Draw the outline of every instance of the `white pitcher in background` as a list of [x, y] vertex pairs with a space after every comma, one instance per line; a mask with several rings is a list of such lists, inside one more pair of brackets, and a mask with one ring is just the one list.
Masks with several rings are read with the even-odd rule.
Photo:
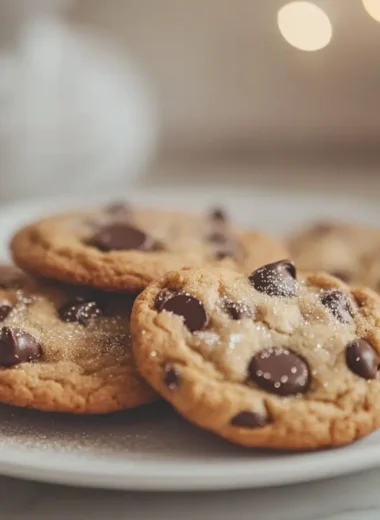
[[105, 41], [65, 23], [62, 12], [68, 3], [63, 0], [0, 0], [0, 23], [4, 28], [0, 51], [0, 200], [4, 203], [21, 197], [51, 195], [74, 192], [81, 193], [117, 189], [136, 177], [152, 156], [155, 140], [155, 119], [146, 85], [130, 60], [120, 59], [114, 49]]

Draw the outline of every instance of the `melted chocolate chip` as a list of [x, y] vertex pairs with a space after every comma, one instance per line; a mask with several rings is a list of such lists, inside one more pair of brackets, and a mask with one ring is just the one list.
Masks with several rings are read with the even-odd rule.
[[295, 296], [297, 288], [296, 275], [296, 269], [294, 264], [288, 260], [281, 261], [266, 265], [253, 272], [249, 277], [249, 279], [254, 288], [260, 292], [265, 293], [271, 296], [279, 296], [290, 297]]
[[255, 412], [249, 411], [242, 411], [232, 418], [231, 423], [232, 427], [233, 426], [252, 429], [251, 428], [263, 427], [271, 422], [269, 417]]
[[208, 324], [208, 317], [205, 309], [201, 301], [197, 298], [185, 293], [173, 293], [170, 298], [166, 299], [162, 304], [160, 310], [170, 312], [183, 317], [185, 325], [191, 332], [203, 329]]
[[0, 321], [1, 321], [5, 320], [12, 310], [12, 308], [10, 305], [3, 303], [4, 304], [0, 304]]
[[248, 305], [242, 302], [237, 302], [226, 298], [223, 302], [223, 308], [228, 315], [234, 320], [240, 320], [246, 318], [252, 318], [252, 313]]
[[180, 382], [180, 375], [177, 369], [171, 365], [166, 365], [164, 368], [164, 382], [167, 387], [171, 390], [175, 389], [179, 386]]
[[41, 357], [41, 345], [32, 335], [18, 328], [8, 327], [3, 327], [0, 332], [0, 366], [7, 367], [11, 367], [20, 363], [33, 361]]
[[100, 307], [97, 302], [93, 301], [86, 301], [79, 297], [74, 301], [66, 302], [58, 311], [58, 315], [63, 322], [70, 323], [74, 323], [76, 322], [82, 325], [87, 325], [88, 321], [92, 318], [94, 318], [103, 314], [103, 311]]
[[175, 294], [171, 291], [166, 289], [162, 289], [158, 294], [155, 300], [155, 304], [154, 305], [156, 310], [158, 311], [162, 311], [163, 307], [167, 300], [168, 300]]
[[218, 222], [226, 222], [227, 220], [227, 216], [224, 210], [220, 208], [216, 208], [212, 210], [210, 214], [211, 219]]
[[249, 367], [249, 378], [266, 391], [282, 396], [293, 395], [307, 392], [310, 385], [310, 375], [307, 363], [300, 357], [289, 349], [281, 347], [271, 347], [260, 352], [252, 358]]
[[357, 339], [346, 346], [346, 361], [349, 368], [357, 375], [365, 379], [374, 379], [377, 377], [379, 366], [379, 358], [376, 352], [369, 342], [363, 339]]
[[347, 294], [339, 290], [333, 289], [325, 292], [324, 293], [321, 298], [322, 304], [330, 310], [332, 314], [336, 319], [342, 323], [351, 323], [354, 313], [352, 305]]
[[134, 227], [124, 223], [113, 223], [102, 228], [86, 243], [104, 252], [125, 250], [156, 251], [161, 249], [164, 247], [142, 231]]

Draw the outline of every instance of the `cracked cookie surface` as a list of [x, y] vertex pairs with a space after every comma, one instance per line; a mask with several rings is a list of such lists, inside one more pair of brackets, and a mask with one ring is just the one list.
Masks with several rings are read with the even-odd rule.
[[380, 354], [380, 300], [376, 293], [368, 289], [351, 289], [339, 280], [324, 273], [298, 274], [292, 262], [284, 261], [261, 267], [249, 276], [224, 270], [186, 269], [169, 273], [159, 281], [150, 285], [135, 301], [131, 321], [133, 348], [137, 365], [146, 380], [185, 417], [196, 424], [241, 445], [290, 449], [310, 449], [348, 444], [380, 427], [380, 383], [378, 371]]
[[216, 210], [207, 215], [197, 215], [164, 211], [150, 211], [134, 210], [125, 205], [118, 204], [92, 210], [53, 216], [32, 224], [20, 230], [12, 239], [11, 248], [15, 262], [23, 269], [35, 275], [46, 276], [63, 282], [87, 285], [113, 291], [139, 291], [168, 271], [188, 266], [218, 265], [239, 270], [245, 272], [253, 267], [288, 256], [282, 244], [269, 236], [253, 231], [239, 231], [231, 225], [222, 211]]
[[137, 371], [131, 354], [129, 324], [129, 317], [133, 300], [126, 295], [101, 294], [34, 280], [13, 267], [0, 267], [0, 402], [49, 411], [60, 411], [76, 413], [105, 413], [133, 407], [156, 400], [156, 394], [143, 380]]

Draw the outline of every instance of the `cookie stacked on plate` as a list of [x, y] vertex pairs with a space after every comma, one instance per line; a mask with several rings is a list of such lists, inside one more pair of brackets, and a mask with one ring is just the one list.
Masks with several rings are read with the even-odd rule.
[[222, 265], [241, 270], [283, 257], [285, 253], [282, 245], [264, 234], [238, 230], [229, 223], [222, 211], [218, 210], [202, 215], [157, 211], [135, 210], [125, 204], [113, 204], [91, 210], [52, 216], [21, 229], [12, 239], [11, 248], [16, 263], [24, 272], [12, 267], [0, 269], [0, 367], [0, 401], [47, 410], [81, 413], [103, 413], [133, 407], [157, 399], [156, 394], [137, 372], [131, 350], [129, 326], [129, 317], [136, 294], [168, 271], [186, 266]]
[[345, 444], [371, 432], [380, 425], [380, 381], [378, 377], [380, 346], [380, 298], [369, 289], [350, 289], [340, 281], [323, 273], [298, 276], [293, 263], [282, 261], [255, 270], [250, 276], [226, 270], [206, 269], [189, 269], [169, 273], [159, 281], [150, 285], [136, 300], [132, 315], [132, 333], [134, 354], [141, 373], [164, 398], [171, 402], [178, 411], [194, 423], [242, 445], [308, 449]]
[[320, 221], [312, 224], [291, 236], [288, 245], [293, 258], [300, 269], [313, 270], [323, 270], [349, 284], [362, 284], [370, 287], [380, 292], [380, 232], [377, 228], [340, 221]]
[[163, 397], [191, 422], [241, 445], [307, 449], [345, 444], [365, 435], [380, 426], [380, 381], [378, 377], [380, 350], [380, 297], [369, 289], [352, 289], [338, 279], [323, 273], [298, 273], [281, 243], [259, 232], [239, 230], [232, 225], [220, 209], [205, 215], [136, 210], [122, 203], [93, 210], [54, 216], [23, 228], [12, 239], [11, 248], [16, 264], [29, 274], [10, 268], [1, 271], [0, 401], [47, 410], [83, 413], [102, 413], [133, 407]]

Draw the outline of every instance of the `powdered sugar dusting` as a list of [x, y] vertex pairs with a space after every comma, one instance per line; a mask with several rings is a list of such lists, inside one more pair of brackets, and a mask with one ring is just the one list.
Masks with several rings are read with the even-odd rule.
[[234, 333], [230, 335], [227, 347], [227, 350], [230, 352], [234, 351], [239, 344], [243, 339], [243, 335], [239, 333]]
[[194, 333], [194, 337], [195, 335], [200, 341], [202, 343], [209, 346], [213, 346], [219, 344], [221, 340], [220, 336], [215, 332], [211, 331], [199, 331]]
[[54, 456], [55, 453], [70, 454], [80, 457], [93, 456], [99, 459], [114, 457], [127, 460], [140, 458], [153, 455], [158, 457], [180, 455], [186, 458], [197, 456], [212, 457], [221, 450], [225, 453], [247, 455], [242, 451], [189, 424], [164, 403], [155, 404], [124, 412], [115, 413], [105, 416], [78, 416], [63, 414], [45, 413], [0, 405], [0, 419], [2, 427], [0, 433], [0, 451], [12, 447], [21, 449], [38, 449]]

